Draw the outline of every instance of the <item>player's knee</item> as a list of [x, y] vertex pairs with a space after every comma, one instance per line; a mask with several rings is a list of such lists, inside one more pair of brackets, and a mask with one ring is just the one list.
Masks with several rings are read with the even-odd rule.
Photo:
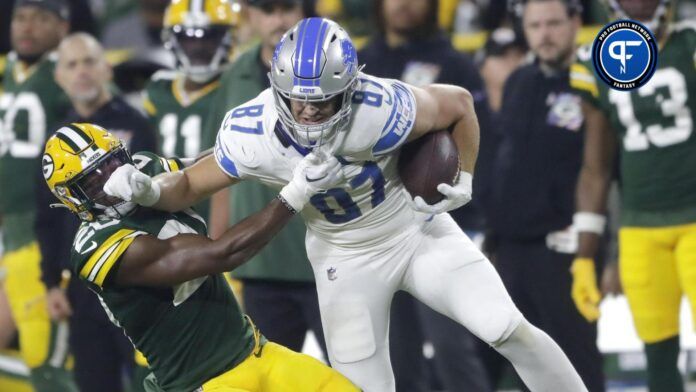
[[376, 345], [373, 324], [368, 307], [359, 302], [350, 302], [333, 305], [336, 306], [335, 310], [330, 311], [326, 318], [328, 324], [325, 331], [329, 350], [335, 360], [341, 363], [351, 363], [360, 361], [371, 357], [376, 351]]
[[535, 327], [525, 319], [521, 318], [517, 323], [498, 340], [490, 343], [494, 348], [498, 348], [507, 343], [512, 342], [525, 346], [530, 346], [534, 344], [537, 328]]
[[484, 328], [479, 328], [476, 332], [478, 337], [490, 345], [494, 346], [500, 342], [504, 342], [513, 332], [524, 318], [518, 310], [514, 308], [509, 311], [501, 311], [491, 312], [488, 318], [484, 324]]

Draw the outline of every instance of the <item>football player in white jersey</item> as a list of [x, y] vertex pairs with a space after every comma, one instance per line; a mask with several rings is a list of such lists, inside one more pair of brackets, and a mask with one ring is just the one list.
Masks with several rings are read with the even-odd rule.
[[[322, 318], [331, 364], [365, 391], [394, 391], [394, 381], [390, 365], [388, 342], [389, 306], [395, 291], [404, 289], [426, 304], [462, 324], [510, 360], [527, 386], [534, 391], [587, 391], [564, 353], [547, 335], [526, 321], [512, 302], [493, 266], [445, 212], [463, 205], [471, 199], [471, 181], [478, 148], [478, 126], [470, 94], [459, 86], [433, 85], [421, 89], [393, 80], [373, 77], [360, 72], [355, 50], [347, 33], [334, 22], [317, 17], [302, 20], [283, 36], [275, 51], [270, 74], [271, 87], [252, 100], [228, 112], [219, 129], [214, 155], [181, 172], [151, 178], [126, 165], [115, 172], [105, 187], [107, 193], [148, 206], [173, 211], [183, 209], [221, 189], [248, 178], [279, 189], [291, 180], [293, 164], [311, 151], [321, 155], [333, 155], [343, 163], [346, 183], [310, 198], [312, 207], [301, 210], [308, 227], [306, 249], [315, 274]], [[443, 183], [437, 188], [446, 198], [433, 206], [406, 195], [396, 171], [399, 147], [429, 132], [450, 127], [460, 152], [460, 176], [454, 187]], [[287, 186], [280, 197], [293, 208], [300, 197]]]

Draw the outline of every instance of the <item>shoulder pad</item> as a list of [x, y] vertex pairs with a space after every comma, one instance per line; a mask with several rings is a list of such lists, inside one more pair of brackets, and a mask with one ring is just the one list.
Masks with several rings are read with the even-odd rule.
[[125, 228], [121, 225], [119, 220], [111, 220], [102, 222], [94, 222], [82, 225], [75, 236], [72, 252], [75, 272], [83, 279], [99, 287], [103, 287], [114, 266], [137, 236], [147, 234], [141, 231]]
[[228, 111], [219, 127], [214, 153], [219, 166], [229, 175], [241, 179], [246, 170], [258, 167], [261, 163], [261, 146], [266, 140], [265, 135], [272, 130], [277, 120], [272, 94], [270, 89], [263, 92], [255, 98]]
[[396, 150], [407, 138], [415, 122], [416, 108], [415, 98], [410, 88], [404, 83], [397, 80], [377, 78], [369, 75], [361, 74], [361, 84], [353, 99], [353, 107], [354, 113], [346, 139], [343, 145], [344, 156], [360, 156], [365, 152], [369, 152], [371, 156], [385, 154]]
[[674, 32], [681, 32], [688, 31], [686, 32], [696, 33], [696, 21], [692, 20], [684, 20], [673, 24], [670, 29]]
[[592, 45], [590, 44], [584, 44], [586, 45], [581, 45], [576, 51], [576, 53], [578, 61], [585, 62], [591, 61]]
[[150, 152], [140, 152], [133, 155], [132, 157], [134, 165], [137, 169], [150, 176], [154, 176], [166, 172], [173, 172], [181, 170], [185, 167], [178, 158], [164, 158]]

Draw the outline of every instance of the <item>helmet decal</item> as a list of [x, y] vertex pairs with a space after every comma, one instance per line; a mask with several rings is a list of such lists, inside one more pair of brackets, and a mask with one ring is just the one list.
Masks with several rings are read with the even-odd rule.
[[357, 56], [355, 48], [350, 40], [346, 39], [341, 40], [341, 47], [343, 55], [343, 64], [348, 66], [348, 72], [351, 73], [353, 72], [353, 68], [358, 66], [357, 61]]
[[43, 175], [45, 180], [48, 180], [52, 175], [54, 171], [54, 163], [52, 157], [48, 154], [44, 154], [42, 158], [42, 169]]

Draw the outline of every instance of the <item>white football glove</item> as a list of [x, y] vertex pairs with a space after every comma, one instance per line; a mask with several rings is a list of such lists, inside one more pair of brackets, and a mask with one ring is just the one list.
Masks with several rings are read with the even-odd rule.
[[472, 182], [473, 176], [469, 173], [464, 171], [460, 171], [457, 182], [454, 186], [444, 183], [438, 184], [437, 190], [446, 197], [444, 199], [432, 205], [427, 204], [422, 197], [418, 196], [414, 198], [404, 188], [404, 196], [413, 209], [420, 212], [430, 214], [438, 214], [456, 209], [468, 203], [472, 198]]
[[323, 192], [335, 186], [339, 183], [344, 180], [344, 174], [342, 166], [334, 156], [323, 159], [319, 158], [316, 154], [310, 153], [298, 163], [293, 172], [293, 178], [280, 192], [281, 197], [297, 212], [301, 211], [312, 196], [317, 193]]
[[160, 194], [160, 189], [158, 184], [152, 180], [152, 178], [141, 172], [131, 164], [125, 164], [114, 171], [103, 187], [104, 192], [111, 196], [117, 197], [126, 201], [131, 201], [140, 205], [148, 207], [153, 205], [159, 200]]

